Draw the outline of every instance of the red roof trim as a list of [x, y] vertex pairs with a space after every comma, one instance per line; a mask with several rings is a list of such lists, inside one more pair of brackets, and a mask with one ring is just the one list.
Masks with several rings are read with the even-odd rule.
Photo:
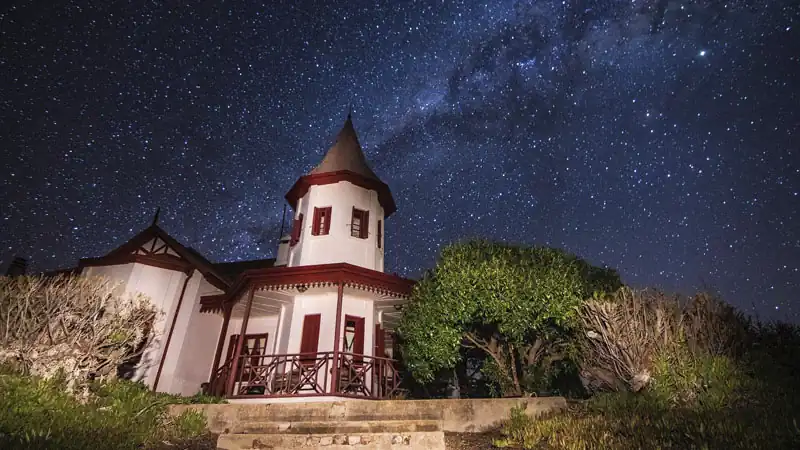
[[348, 170], [311, 174], [300, 177], [285, 196], [286, 199], [292, 207], [296, 209], [297, 201], [306, 194], [311, 186], [332, 184], [343, 181], [347, 181], [362, 188], [375, 191], [377, 192], [379, 201], [384, 210], [384, 217], [388, 217], [396, 211], [396, 205], [388, 185], [378, 180], [372, 179]]
[[239, 294], [251, 287], [260, 288], [276, 288], [280, 287], [291, 288], [302, 285], [322, 286], [335, 284], [342, 282], [349, 286], [377, 292], [399, 294], [405, 296], [409, 296], [416, 281], [344, 263], [291, 267], [283, 267], [264, 269], [255, 269], [244, 272], [227, 294], [201, 297], [201, 312], [218, 311], [222, 309], [223, 303], [237, 302]]
[[[184, 246], [165, 231], [156, 225], [151, 225], [123, 244], [102, 257], [81, 259], [79, 263], [79, 269], [88, 266], [96, 266], [115, 265], [136, 262], [155, 267], [185, 272], [194, 267], [201, 272], [211, 284], [220, 289], [227, 290], [229, 283], [213, 266], [200, 255]], [[175, 250], [181, 257], [167, 254], [149, 255], [134, 254], [140, 247], [154, 238], [159, 238]]]

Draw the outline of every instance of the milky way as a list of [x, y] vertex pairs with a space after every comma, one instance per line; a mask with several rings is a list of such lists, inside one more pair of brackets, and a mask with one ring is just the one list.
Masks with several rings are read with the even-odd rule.
[[273, 2], [13, 1], [0, 5], [0, 141], [4, 170], [0, 193], [0, 232], [5, 252], [24, 255], [39, 271], [73, 266], [80, 257], [101, 256], [148, 225], [157, 206], [162, 208], [161, 226], [214, 261], [271, 257], [275, 251], [286, 193], [296, 179], [318, 164], [352, 106], [355, 125], [373, 168], [393, 190], [399, 211], [386, 222], [387, 270], [414, 277], [433, 264], [441, 246], [460, 238], [479, 237], [564, 248], [593, 262], [616, 267], [628, 283], [686, 293], [710, 287], [742, 309], [765, 318], [798, 320], [800, 277], [800, 9], [794, 1], [657, 1], [413, 2]]

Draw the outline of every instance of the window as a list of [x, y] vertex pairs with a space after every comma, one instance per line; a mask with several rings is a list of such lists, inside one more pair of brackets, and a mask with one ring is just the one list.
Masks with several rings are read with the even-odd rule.
[[354, 208], [353, 209], [351, 224], [351, 236], [360, 238], [365, 240], [368, 236], [369, 212], [367, 211], [361, 210]]
[[331, 213], [332, 209], [331, 207], [314, 207], [314, 215], [312, 229], [312, 235], [325, 235], [329, 234], [330, 226]]
[[290, 246], [296, 245], [299, 241], [302, 229], [303, 215], [304, 214], [300, 213], [297, 219], [294, 220], [292, 229], [290, 242]]
[[377, 224], [377, 248], [381, 249], [382, 243], [382, 221], [378, 219]]

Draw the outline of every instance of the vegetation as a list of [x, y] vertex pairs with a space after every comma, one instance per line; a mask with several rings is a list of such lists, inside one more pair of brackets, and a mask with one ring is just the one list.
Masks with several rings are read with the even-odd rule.
[[0, 277], [0, 363], [12, 364], [25, 373], [49, 379], [59, 371], [67, 378], [66, 390], [81, 389], [88, 380], [114, 378], [123, 363], [136, 360], [154, 336], [151, 325], [157, 313], [144, 296], [126, 296], [119, 293], [117, 285], [104, 278], [62, 275], [54, 277], [27, 276]]
[[[405, 365], [426, 394], [457, 381], [459, 386], [482, 383], [494, 388], [493, 396], [555, 392], [571, 394], [569, 410], [534, 419], [515, 409], [494, 445], [538, 449], [602, 449], [689, 448], [706, 449], [761, 448], [779, 449], [800, 448], [800, 390], [793, 381], [800, 368], [800, 327], [784, 324], [762, 324], [751, 320], [715, 296], [704, 292], [687, 299], [653, 290], [635, 290], [621, 286], [615, 271], [595, 267], [562, 251], [543, 248], [523, 248], [475, 240], [445, 248], [437, 265], [416, 287], [400, 324], [401, 352]], [[578, 388], [564, 391], [562, 381], [572, 379]]]
[[527, 448], [567, 449], [609, 448], [618, 449], [658, 448], [781, 449], [800, 448], [800, 392], [794, 383], [797, 361], [793, 358], [800, 343], [800, 328], [784, 324], [763, 325], [751, 322], [715, 297], [703, 293], [686, 302], [655, 292], [623, 289], [608, 298], [589, 300], [582, 309], [582, 326], [585, 337], [581, 363], [583, 375], [588, 377], [595, 396], [586, 401], [573, 402], [569, 411], [534, 420], [515, 410], [503, 429], [504, 438], [495, 443], [499, 446], [517, 445]]
[[173, 448], [201, 439], [206, 433], [205, 416], [190, 410], [175, 418], [167, 415], [167, 405], [178, 403], [210, 403], [220, 401], [214, 398], [199, 396], [187, 398], [150, 392], [144, 385], [124, 380], [96, 381], [88, 384], [89, 395], [80, 398], [66, 391], [66, 379], [62, 374], [46, 379], [21, 374], [5, 367], [0, 375], [0, 449], [67, 449], [84, 450], [90, 448], [100, 448], [112, 450], [158, 448], [168, 443]]
[[472, 241], [448, 246], [443, 250], [436, 267], [415, 286], [410, 304], [406, 307], [398, 329], [403, 360], [416, 379], [424, 383], [433, 381], [441, 371], [452, 370], [470, 348], [483, 356], [481, 373], [503, 396], [517, 396], [529, 392], [559, 370], [561, 361], [568, 361], [576, 350], [568, 336], [578, 324], [578, 308], [586, 298], [594, 293], [616, 289], [620, 284], [619, 276], [612, 270], [592, 266], [579, 258], [560, 250], [541, 247], [528, 248], [484, 241]]
[[171, 417], [166, 413], [168, 404], [194, 402], [211, 403], [219, 400], [201, 396], [186, 398], [150, 392], [143, 384], [119, 379], [119, 375], [127, 375], [125, 367], [132, 367], [154, 336], [150, 327], [157, 313], [144, 297], [119, 295], [117, 286], [104, 279], [75, 276], [41, 277], [0, 277], [0, 449], [138, 449], [190, 443], [205, 434], [205, 418], [196, 412], [187, 412], [178, 417]]

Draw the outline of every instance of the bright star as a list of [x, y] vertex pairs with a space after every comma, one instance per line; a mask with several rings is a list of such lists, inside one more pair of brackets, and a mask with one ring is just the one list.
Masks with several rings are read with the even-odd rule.
[[705, 50], [701, 50], [699, 53], [699, 54], [701, 57], [706, 55], [706, 51]]

